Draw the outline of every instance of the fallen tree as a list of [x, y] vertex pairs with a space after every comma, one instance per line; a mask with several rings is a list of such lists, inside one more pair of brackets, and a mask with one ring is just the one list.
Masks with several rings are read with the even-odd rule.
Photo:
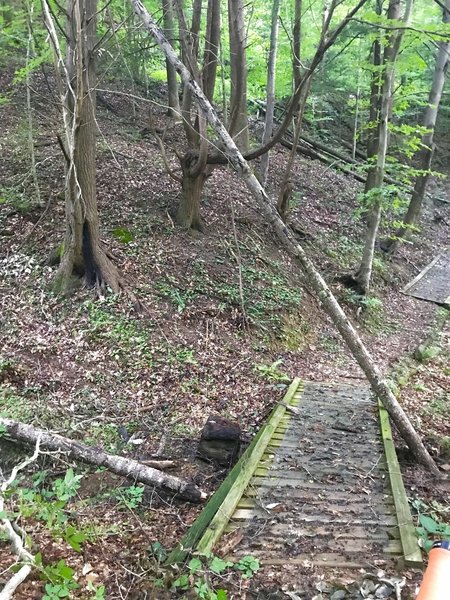
[[15, 441], [34, 446], [39, 438], [41, 449], [66, 453], [70, 457], [98, 467], [105, 467], [113, 473], [156, 488], [190, 502], [200, 502], [208, 496], [196, 486], [189, 482], [155, 469], [135, 460], [116, 455], [109, 454], [96, 447], [91, 447], [79, 442], [54, 433], [44, 431], [24, 423], [0, 417], [0, 425], [5, 429], [7, 437]]
[[172, 63], [185, 85], [190, 87], [201, 112], [219, 137], [227, 153], [228, 161], [244, 180], [258, 203], [262, 213], [275, 230], [278, 238], [287, 251], [295, 258], [307, 276], [310, 284], [314, 290], [322, 307], [330, 317], [369, 381], [374, 392], [380, 399], [403, 438], [420, 463], [424, 465], [436, 476], [440, 476], [440, 471], [418, 435], [362, 341], [324, 280], [295, 238], [294, 233], [281, 219], [258, 180], [255, 176], [201, 89], [198, 83], [179, 59], [176, 53], [140, 0], [130, 0], [131, 5], [147, 30], [161, 48], [168, 60]]

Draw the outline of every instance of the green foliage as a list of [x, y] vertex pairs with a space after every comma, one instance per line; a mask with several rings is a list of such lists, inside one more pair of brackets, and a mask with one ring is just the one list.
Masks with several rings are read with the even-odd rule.
[[66, 564], [63, 558], [57, 562], [46, 565], [43, 564], [42, 557], [39, 552], [35, 557], [35, 563], [41, 574], [41, 579], [47, 582], [45, 585], [45, 593], [42, 600], [57, 600], [60, 598], [68, 598], [72, 591], [80, 587], [74, 577], [74, 570]]
[[129, 510], [134, 510], [138, 508], [142, 503], [145, 490], [144, 486], [129, 486], [131, 487], [117, 489], [114, 495], [119, 503], [119, 508], [121, 505], [125, 508]]
[[279, 368], [283, 361], [282, 359], [278, 359], [269, 365], [263, 364], [256, 365], [254, 370], [267, 380], [272, 383], [287, 383], [291, 381], [291, 379], [286, 373], [282, 372]]
[[437, 502], [433, 501], [428, 505], [419, 498], [416, 498], [410, 502], [413, 510], [417, 515], [418, 525], [416, 528], [416, 532], [422, 546], [427, 553], [431, 548], [435, 540], [450, 540], [450, 508]]
[[118, 227], [118, 228], [113, 229], [112, 234], [116, 239], [124, 244], [127, 244], [133, 241], [134, 237], [132, 233], [127, 229], [123, 227]]
[[428, 362], [437, 357], [441, 352], [441, 347], [437, 346], [425, 344], [421, 344], [416, 350], [414, 354], [415, 359], [419, 362], [424, 363]]
[[186, 570], [172, 583], [171, 587], [172, 591], [182, 591], [193, 590], [198, 598], [202, 600], [228, 600], [228, 593], [223, 588], [216, 589], [212, 582], [214, 578], [222, 575], [230, 569], [240, 572], [243, 579], [249, 579], [259, 570], [260, 566], [259, 561], [252, 556], [248, 555], [244, 557], [238, 562], [227, 561], [212, 554], [208, 555], [201, 555], [193, 557], [187, 565]]
[[259, 560], [254, 557], [250, 555], [246, 555], [238, 562], [234, 567], [242, 572], [242, 577], [245, 579], [251, 578], [259, 570], [260, 566]]

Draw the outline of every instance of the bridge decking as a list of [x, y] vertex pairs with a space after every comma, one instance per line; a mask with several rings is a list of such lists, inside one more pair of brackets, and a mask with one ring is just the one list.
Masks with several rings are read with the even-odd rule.
[[341, 384], [303, 383], [295, 379], [282, 403], [276, 407], [256, 441], [234, 469], [221, 499], [219, 491], [204, 515], [197, 520], [183, 545], [205, 552], [227, 545], [226, 538], [239, 528], [239, 543], [233, 547], [231, 558], [235, 560], [247, 554], [258, 557], [265, 565], [306, 564], [332, 568], [395, 567], [399, 560], [408, 565], [421, 566], [421, 552], [417, 545], [408, 505], [394, 448], [387, 414], [372, 397], [368, 388]]

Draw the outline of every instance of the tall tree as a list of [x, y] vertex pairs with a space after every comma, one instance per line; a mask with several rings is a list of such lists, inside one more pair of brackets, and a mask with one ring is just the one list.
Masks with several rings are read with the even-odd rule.
[[231, 86], [230, 111], [229, 124], [229, 132], [235, 140], [239, 148], [245, 153], [248, 149], [249, 142], [247, 110], [247, 72], [246, 49], [246, 34], [244, 14], [244, 4], [243, 0], [228, 0], [228, 12], [230, 47], [230, 64]]
[[383, 197], [382, 187], [385, 174], [385, 166], [389, 134], [388, 127], [390, 118], [395, 69], [395, 65], [399, 52], [405, 25], [409, 22], [413, 4], [413, 0], [406, 0], [400, 29], [395, 27], [401, 18], [401, 0], [390, 0], [387, 13], [388, 19], [394, 28], [388, 36], [383, 55], [383, 70], [379, 100], [378, 115], [378, 127], [374, 129], [376, 137], [370, 147], [375, 154], [368, 157], [372, 162], [368, 171], [365, 187], [365, 195], [370, 201], [367, 217], [367, 228], [362, 259], [359, 267], [354, 277], [355, 288], [359, 294], [364, 295], [368, 293], [371, 279], [376, 240], [382, 213]]
[[[179, 92], [176, 72], [172, 64], [166, 58], [166, 67], [168, 90], [168, 116], [178, 119], [181, 117], [180, 113]], [[175, 27], [173, 0], [162, 0], [164, 31], [165, 35], [174, 47], [177, 34]]]
[[[266, 105], [264, 129], [262, 139], [262, 145], [266, 144], [269, 140], [273, 132], [275, 97], [276, 69], [276, 63], [278, 40], [278, 27], [280, 0], [273, 0], [271, 19], [271, 25], [270, 44], [267, 65]], [[265, 153], [261, 158], [260, 172], [262, 185], [265, 187], [267, 179], [269, 164], [269, 153]]]
[[66, 59], [64, 64], [54, 22], [47, 0], [43, 0], [45, 20], [55, 54], [56, 72], [61, 94], [64, 126], [64, 136], [60, 140], [66, 161], [66, 191], [65, 200], [66, 230], [60, 258], [60, 263], [55, 282], [55, 288], [62, 291], [69, 290], [73, 285], [73, 276], [85, 276], [88, 286], [107, 285], [117, 293], [121, 287], [121, 279], [116, 269], [101, 247], [96, 189], [96, 79], [95, 56], [97, 0], [69, 0], [67, 7], [66, 46]]
[[[450, 57], [450, 40], [439, 41], [434, 72], [427, 105], [423, 114], [422, 125], [426, 130], [421, 139], [421, 148], [417, 153], [413, 160], [414, 167], [418, 169], [421, 173], [416, 177], [409, 205], [403, 219], [403, 223], [391, 238], [383, 242], [383, 250], [393, 252], [396, 248], [399, 241], [407, 235], [416, 224], [420, 215], [427, 182], [429, 178], [434, 151], [434, 132]], [[450, 0], [445, 0], [443, 7], [443, 24], [450, 23]]]

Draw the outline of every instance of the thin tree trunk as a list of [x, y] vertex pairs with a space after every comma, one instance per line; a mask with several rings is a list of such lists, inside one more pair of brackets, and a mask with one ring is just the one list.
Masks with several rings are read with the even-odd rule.
[[[354, 278], [357, 292], [362, 295], [366, 295], [369, 290], [372, 274], [373, 261], [377, 236], [381, 218], [383, 198], [381, 189], [383, 184], [388, 143], [388, 128], [396, 61], [399, 52], [404, 29], [400, 29], [390, 35], [383, 55], [384, 74], [383, 72], [376, 145], [376, 163], [369, 168], [364, 194], [373, 196], [369, 199], [371, 203], [367, 216], [367, 230], [361, 263]], [[391, 20], [399, 20], [401, 12], [401, 0], [390, 0], [387, 17]], [[404, 25], [408, 23], [411, 15], [413, 0], [407, 0], [403, 20]]]
[[[280, 0], [273, 0], [271, 20], [271, 27], [270, 44], [267, 67], [266, 106], [264, 130], [262, 138], [262, 145], [266, 144], [272, 135], [274, 120], [275, 94], [276, 68], [276, 63], [278, 40], [278, 24]], [[262, 186], [266, 187], [269, 164], [269, 154], [268, 152], [261, 157], [260, 171]]]
[[[168, 116], [169, 116], [178, 120], [181, 118], [180, 109], [178, 84], [176, 71], [171, 63], [166, 58], [166, 68], [168, 88]], [[164, 27], [164, 34], [175, 48], [175, 41], [177, 36], [173, 11], [173, 4], [172, 0], [162, 0]]]
[[337, 301], [323, 279], [298, 243], [292, 231], [283, 223], [264, 190], [198, 85], [179, 59], [140, 0], [130, 0], [135, 12], [149, 32], [175, 67], [186, 85], [190, 86], [201, 110], [211, 126], [217, 133], [228, 153], [229, 162], [245, 181], [256, 200], [264, 216], [273, 227], [281, 243], [298, 262], [305, 272], [312, 287], [316, 293], [319, 301], [341, 334], [356, 360], [366, 375], [374, 391], [379, 397], [409, 447], [420, 462], [428, 467], [431, 473], [436, 476], [440, 475], [439, 470], [390, 389], [387, 383]]
[[213, 101], [216, 78], [217, 67], [219, 55], [220, 33], [220, 0], [208, 0], [207, 20], [207, 24], [204, 55], [202, 77], [203, 91], [210, 102]]
[[295, 0], [293, 38], [293, 71], [294, 93], [300, 85], [301, 79], [301, 27], [302, 5], [302, 0]]
[[229, 129], [230, 134], [236, 142], [241, 151], [245, 153], [248, 149], [249, 143], [247, 108], [247, 74], [246, 51], [246, 35], [244, 15], [244, 5], [243, 0], [228, 0], [228, 10], [230, 49], [231, 91], [230, 106]]
[[[433, 140], [435, 127], [450, 57], [450, 41], [441, 41], [438, 45], [435, 68], [427, 106], [424, 113], [422, 124], [428, 131], [421, 138], [422, 147], [418, 152], [413, 161], [414, 167], [423, 172], [416, 177], [410, 203], [403, 219], [403, 225], [397, 230], [392, 238], [383, 242], [383, 250], [393, 252], [396, 248], [400, 239], [406, 237], [416, 224], [420, 215], [427, 182], [429, 178], [431, 165], [434, 152], [434, 145]], [[443, 24], [450, 23], [450, 0], [446, 0], [443, 12]]]

